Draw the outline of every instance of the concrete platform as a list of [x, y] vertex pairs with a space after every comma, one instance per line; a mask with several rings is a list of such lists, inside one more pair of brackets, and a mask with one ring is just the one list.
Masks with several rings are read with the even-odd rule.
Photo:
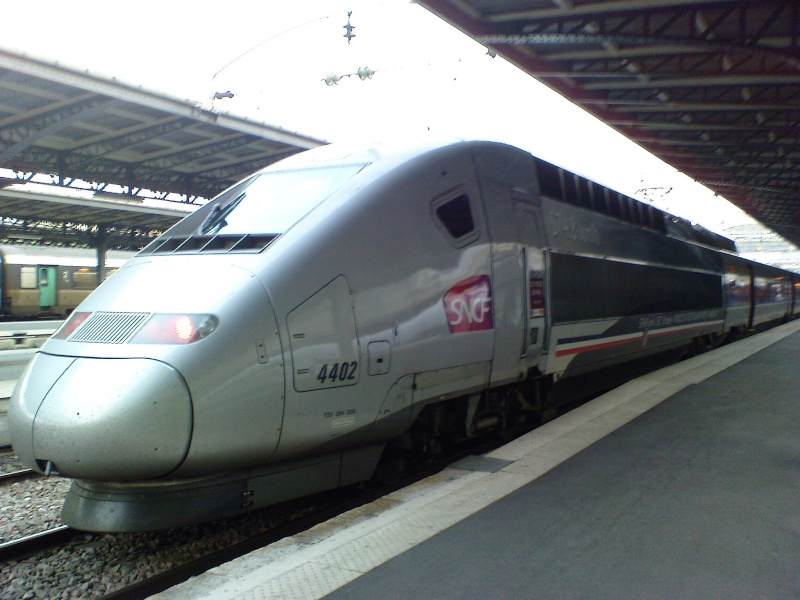
[[637, 379], [484, 457], [477, 457], [355, 511], [226, 564], [163, 593], [157, 598], [333, 598], [799, 598], [800, 590], [800, 322], [794, 322]]

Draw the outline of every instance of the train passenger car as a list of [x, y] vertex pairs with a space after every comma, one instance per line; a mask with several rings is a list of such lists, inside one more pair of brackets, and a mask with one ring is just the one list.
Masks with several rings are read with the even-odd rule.
[[9, 410], [13, 445], [30, 467], [75, 478], [61, 515], [66, 523], [86, 530], [126, 531], [172, 527], [224, 516], [368, 478], [390, 458], [411, 448], [431, 452], [447, 442], [502, 428], [549, 406], [554, 382], [671, 349], [714, 345], [732, 331], [789, 318], [796, 306], [797, 276], [737, 257], [731, 242], [507, 145], [464, 141], [408, 147], [324, 147], [288, 158], [237, 184], [166, 232], [89, 296], [35, 357], [14, 392]]
[[724, 312], [718, 257], [720, 249], [689, 240], [676, 222], [660, 211], [541, 161], [535, 161], [540, 185], [541, 209], [547, 233], [552, 310], [549, 351], [544, 371], [557, 377], [579, 374], [646, 355], [685, 345], [692, 340], [723, 334]]
[[[7, 318], [37, 318], [41, 317], [62, 318], [68, 316], [97, 286], [97, 255], [94, 250], [79, 248], [27, 245], [0, 245], [0, 315]], [[112, 251], [106, 254], [106, 278], [135, 254], [131, 252]]]
[[766, 265], [753, 264], [752, 286], [754, 296], [752, 326], [760, 325], [782, 319], [793, 311], [793, 296], [792, 275], [780, 269]]
[[792, 303], [791, 314], [794, 317], [800, 315], [800, 274], [794, 273], [790, 273], [789, 276], [791, 280]]
[[755, 263], [736, 256], [726, 255], [721, 257], [723, 272], [723, 285], [725, 292], [726, 320], [725, 330], [729, 332], [744, 332], [775, 321], [797, 315], [800, 311], [800, 276], [771, 266]]

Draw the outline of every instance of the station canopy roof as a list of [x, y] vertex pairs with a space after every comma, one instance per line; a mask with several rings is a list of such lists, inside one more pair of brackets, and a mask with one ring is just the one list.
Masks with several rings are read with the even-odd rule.
[[736, 205], [795, 244], [800, 245], [800, 0], [417, 0], [422, 5], [610, 125], [634, 141]]
[[[0, 48], [0, 169], [6, 169], [7, 177], [0, 177], [0, 240], [11, 241], [45, 237], [51, 243], [93, 245], [104, 235], [112, 247], [139, 248], [186, 213], [172, 209], [153, 209], [141, 203], [143, 197], [181, 200], [187, 203], [213, 196], [244, 177], [291, 154], [321, 145], [325, 142], [254, 121], [202, 108], [193, 102], [170, 97]], [[49, 184], [92, 196], [87, 202], [75, 202], [55, 193], [32, 194], [13, 191], [10, 186], [33, 180], [35, 173], [49, 175]], [[127, 202], [108, 202], [114, 197]]]

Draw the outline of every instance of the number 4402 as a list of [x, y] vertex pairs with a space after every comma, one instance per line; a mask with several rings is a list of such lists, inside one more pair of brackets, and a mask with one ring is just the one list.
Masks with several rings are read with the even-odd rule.
[[336, 382], [355, 381], [355, 376], [357, 371], [358, 365], [357, 361], [348, 362], [327, 364], [323, 364], [316, 378], [323, 384], [331, 384]]

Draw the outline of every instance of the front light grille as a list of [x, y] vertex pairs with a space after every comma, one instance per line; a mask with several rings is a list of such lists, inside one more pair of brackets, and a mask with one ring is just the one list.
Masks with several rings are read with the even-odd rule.
[[67, 340], [73, 342], [116, 344], [124, 344], [150, 316], [150, 312], [109, 312], [99, 311], [93, 313]]

